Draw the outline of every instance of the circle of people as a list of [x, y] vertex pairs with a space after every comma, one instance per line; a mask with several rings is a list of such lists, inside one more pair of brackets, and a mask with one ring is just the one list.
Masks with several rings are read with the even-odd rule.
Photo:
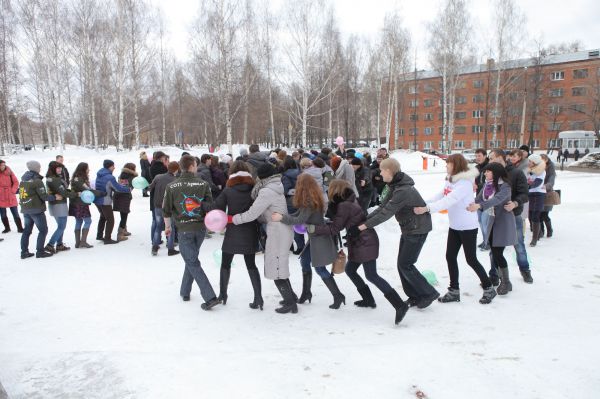
[[[256, 253], [264, 253], [264, 278], [273, 280], [282, 298], [276, 313], [298, 313], [298, 304], [311, 303], [313, 269], [333, 296], [332, 309], [339, 309], [346, 300], [328, 266], [339, 262], [362, 298], [354, 302], [357, 307], [376, 308], [376, 303], [369, 286], [357, 272], [362, 264], [366, 280], [380, 290], [394, 309], [396, 324], [400, 323], [410, 307], [427, 308], [437, 299], [441, 303], [460, 302], [458, 254], [462, 246], [467, 263], [479, 278], [483, 292], [479, 302], [487, 305], [498, 295], [507, 295], [512, 289], [504, 248], [514, 246], [520, 272], [525, 283], [533, 283], [525, 242], [524, 218], [528, 217], [532, 233], [531, 248], [545, 235], [551, 237], [553, 232], [546, 195], [552, 192], [556, 175], [553, 162], [545, 155], [531, 154], [526, 146], [507, 152], [497, 149], [476, 151], [476, 166], [470, 165], [461, 154], [451, 154], [446, 161], [447, 176], [437, 195], [425, 201], [416, 188], [413, 180], [384, 148], [378, 149], [374, 161], [368, 152], [360, 153], [339, 143], [335, 152], [330, 148], [309, 151], [297, 150], [290, 155], [283, 149], [263, 153], [256, 144], [240, 150], [240, 156], [234, 160], [230, 154], [221, 157], [205, 154], [198, 158], [184, 152], [179, 162], [171, 161], [166, 153], [157, 150], [150, 161], [145, 151], [140, 154], [141, 176], [151, 182], [142, 195], [149, 198], [152, 215], [152, 255], [158, 255], [164, 230], [169, 257], [180, 254], [185, 264], [180, 290], [181, 299], [188, 302], [195, 281], [203, 298], [202, 309], [207, 310], [228, 301], [228, 286], [234, 255], [243, 255], [254, 295], [250, 308], [262, 310], [261, 276], [255, 262]], [[117, 179], [113, 175], [116, 166], [112, 160], [105, 160], [94, 181], [90, 181], [89, 164], [80, 162], [71, 177], [61, 155], [49, 164], [43, 183], [40, 163], [34, 160], [27, 162], [27, 171], [19, 181], [4, 161], [0, 160], [0, 210], [5, 234], [11, 231], [6, 210], [11, 212], [21, 238], [21, 258], [45, 258], [70, 249], [63, 241], [68, 216], [75, 217], [74, 246], [80, 249], [93, 248], [87, 240], [92, 221], [89, 204], [81, 198], [82, 191], [91, 190], [99, 215], [96, 239], [106, 245], [128, 240], [127, 217], [130, 212], [132, 181], [138, 176], [135, 163], [126, 163]], [[447, 292], [442, 296], [414, 266], [432, 227], [431, 213], [447, 213], [449, 221], [446, 255], [450, 283]], [[394, 216], [401, 229], [397, 268], [407, 301], [376, 271], [380, 245], [375, 227]], [[212, 236], [204, 222], [207, 213], [217, 209], [227, 213], [227, 223], [221, 248], [219, 294], [215, 293], [201, 265], [199, 255], [202, 241]], [[299, 255], [302, 272], [301, 294], [297, 296], [290, 281], [289, 254]], [[477, 258], [477, 247], [489, 253], [491, 267], [487, 272]], [[47, 242], [46, 205], [57, 226]], [[34, 225], [38, 230], [35, 255], [29, 251], [29, 241]], [[116, 210], [120, 216], [116, 239], [112, 239]], [[17, 209], [17, 197], [25, 220], [23, 225]], [[484, 240], [477, 246], [478, 229]]]

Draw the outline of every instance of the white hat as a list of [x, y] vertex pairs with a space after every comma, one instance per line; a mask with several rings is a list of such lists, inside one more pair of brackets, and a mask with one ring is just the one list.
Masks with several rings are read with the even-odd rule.
[[230, 155], [225, 154], [221, 156], [221, 162], [229, 164], [227, 163], [230, 163], [232, 161], [232, 157], [228, 156]]
[[541, 163], [542, 161], [542, 159], [540, 155], [534, 153], [534, 154], [529, 155], [528, 160], [529, 161], [537, 165]]

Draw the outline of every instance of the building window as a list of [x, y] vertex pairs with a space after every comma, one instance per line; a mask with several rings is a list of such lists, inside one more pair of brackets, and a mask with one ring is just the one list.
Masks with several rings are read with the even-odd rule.
[[570, 123], [571, 129], [572, 130], [584, 130], [585, 124], [585, 122], [583, 121], [574, 121]]
[[432, 85], [430, 84], [425, 84], [424, 87], [424, 91], [425, 93], [429, 93], [433, 92], [434, 89]]
[[478, 148], [483, 147], [483, 141], [479, 140], [472, 140], [471, 143], [471, 148], [477, 149]]
[[484, 117], [484, 111], [482, 110], [476, 110], [472, 111], [472, 117], [475, 118], [480, 118]]
[[443, 136], [442, 135], [444, 134], [443, 127], [439, 127], [438, 129], [439, 135]]
[[425, 129], [424, 127], [424, 135], [432, 135], [433, 130], [434, 129], [430, 127], [426, 127]]
[[404, 128], [400, 128], [399, 130], [399, 134], [400, 136], [404, 136]]
[[490, 140], [489, 143], [489, 147], [494, 148], [500, 148], [500, 140]]
[[466, 88], [466, 83], [463, 79], [463, 81], [458, 82], [457, 87], [457, 89], [462, 89]]
[[472, 128], [472, 133], [481, 133], [483, 130], [482, 126], [478, 125], [473, 125]]
[[562, 123], [560, 122], [553, 122], [549, 124], [549, 130], [552, 131], [560, 131]]
[[534, 139], [532, 145], [533, 148], [538, 148], [540, 147], [539, 143], [539, 139]]
[[482, 88], [484, 83], [483, 80], [476, 80], [474, 81], [473, 82], [473, 87], [476, 88]]
[[460, 140], [456, 140], [458, 141], [454, 141], [454, 148], [457, 149], [463, 149], [464, 147], [464, 141]]
[[585, 104], [574, 104], [570, 107], [574, 112], [581, 113], [585, 113]]
[[516, 133], [520, 132], [520, 125], [516, 123], [514, 123], [509, 125], [509, 132], [512, 133]]
[[549, 106], [548, 113], [552, 115], [557, 115], [561, 113], [562, 111], [562, 106], [557, 104], [552, 104]]
[[456, 104], [465, 104], [467, 103], [467, 99], [466, 96], [459, 96], [457, 97], [456, 98]]
[[424, 106], [427, 107], [431, 107], [433, 105], [433, 101], [430, 99], [425, 99], [423, 102]]
[[560, 80], [564, 80], [565, 73], [563, 72], [565, 71], [559, 71], [555, 72], [552, 72], [551, 75], [551, 80], [555, 81]]
[[418, 93], [418, 87], [414, 85], [410, 85], [412, 86], [409, 86], [409, 94], [414, 94]]
[[484, 95], [479, 94], [474, 96], [473, 97], [473, 102], [476, 103], [481, 103], [485, 101]]
[[558, 140], [556, 139], [549, 139], [548, 142], [548, 148], [558, 148], [559, 146]]
[[424, 120], [427, 121], [433, 121], [433, 114], [431, 113], [425, 113], [424, 116]]
[[562, 88], [559, 88], [555, 89], [551, 89], [550, 92], [550, 97], [562, 97], [563, 95], [563, 90]]
[[455, 126], [454, 131], [454, 133], [458, 134], [462, 134], [466, 133], [466, 126]]
[[419, 103], [419, 101], [417, 100], [410, 100], [410, 107], [413, 108], [418, 107]]
[[498, 117], [498, 119], [501, 115], [501, 110], [490, 110], [489, 114], [491, 118]]
[[532, 131], [537, 132], [541, 129], [539, 129], [539, 124], [537, 123], [531, 123], [530, 122], [528, 131]]
[[433, 146], [433, 142], [431, 141], [427, 141], [423, 142], [423, 147], [424, 149], [428, 149], [428, 150], [432, 148]]
[[417, 135], [418, 133], [418, 128], [411, 128], [410, 131], [410, 135], [413, 136]]
[[572, 96], [582, 96], [586, 95], [586, 91], [585, 87], [573, 87], [572, 90]]
[[455, 112], [455, 119], [465, 119], [466, 117], [466, 112]]
[[417, 121], [418, 119], [418, 115], [416, 114], [410, 114], [409, 116], [409, 120], [412, 121]]
[[576, 79], [583, 79], [588, 77], [588, 69], [576, 69], [574, 70], [573, 71], [573, 78]]
[[519, 141], [515, 139], [512, 139], [508, 141], [508, 148], [518, 148], [519, 146]]

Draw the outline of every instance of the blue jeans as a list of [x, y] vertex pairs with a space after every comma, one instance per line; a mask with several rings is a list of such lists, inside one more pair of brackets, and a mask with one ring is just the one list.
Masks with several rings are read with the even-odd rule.
[[[9, 208], [13, 217], [15, 220], [19, 219], [19, 217], [18, 210], [16, 206]], [[3, 218], [7, 217], [7, 213], [6, 209], [8, 208], [0, 208], [0, 217]]]
[[76, 218], [75, 229], [75, 231], [77, 231], [81, 229], [83, 224], [83, 226], [84, 229], [89, 229], [91, 225], [92, 221], [91, 217], [87, 217], [85, 218]]
[[486, 240], [487, 234], [487, 228], [489, 221], [489, 213], [480, 211], [479, 209], [477, 212], [478, 216], [478, 219], [480, 227], [480, 231], [481, 231], [484, 243], [485, 243], [487, 244]]
[[45, 240], [48, 230], [45, 214], [44, 212], [37, 214], [24, 214], [24, 230], [21, 237], [21, 250], [22, 254], [28, 252], [29, 243], [29, 239], [32, 233], [34, 224], [38, 228], [39, 232], [37, 240], [36, 251], [41, 252], [44, 250]]
[[[376, 267], [376, 259], [363, 263], [363, 267], [366, 279], [373, 284], [384, 294], [390, 293], [393, 289], [385, 279], [378, 275]], [[357, 272], [357, 271], [361, 264], [353, 261], [348, 261], [345, 268], [346, 273], [354, 284], [359, 290], [366, 285], [363, 280]]]
[[[154, 228], [153, 232], [152, 245], [155, 246], [159, 246], [162, 236], [162, 232], [165, 228], [165, 224], [163, 214], [163, 210], [159, 208], [153, 211], [154, 217], [153, 224]], [[174, 241], [176, 234], [176, 229], [174, 223], [172, 223], [172, 229], [171, 233], [167, 238], [167, 248], [174, 249]]]
[[55, 231], [51, 237], [48, 243], [48, 245], [54, 246], [56, 244], [60, 245], [63, 244], [63, 236], [67, 223], [68, 216], [63, 216], [65, 217], [54, 217], [56, 221], [57, 225], [57, 227]]
[[[155, 230], [157, 229], [157, 225], [155, 217], [155, 208], [151, 209], [152, 216], [151, 229], [151, 240], [152, 244], [154, 242]], [[161, 229], [160, 231], [159, 229], [159, 235], [160, 233]]]
[[200, 249], [206, 233], [205, 229], [200, 228], [197, 230], [191, 231], [179, 232], [179, 245], [180, 253], [185, 263], [185, 267], [180, 290], [180, 296], [190, 296], [193, 283], [195, 280], [201, 292], [203, 299], [207, 302], [216, 297], [215, 293], [207, 277], [202, 268], [198, 257]]
[[[514, 248], [516, 253], [517, 263], [521, 271], [526, 271], [530, 270], [524, 239], [524, 230], [523, 219], [522, 215], [515, 216], [516, 225], [517, 242]], [[490, 276], [497, 276], [497, 266], [490, 252], [490, 261], [491, 267], [489, 273]]]
[[[306, 245], [300, 257], [300, 265], [301, 263], [303, 273], [309, 273], [312, 271], [311, 266], [310, 241]], [[327, 270], [325, 266], [315, 266], [314, 268], [316, 273], [323, 279], [332, 277], [332, 274]]]
[[407, 296], [414, 299], [432, 296], [436, 291], [414, 265], [418, 259], [418, 257], [425, 242], [428, 234], [426, 233], [413, 235], [401, 234], [400, 244], [397, 262], [397, 266], [403, 288]]

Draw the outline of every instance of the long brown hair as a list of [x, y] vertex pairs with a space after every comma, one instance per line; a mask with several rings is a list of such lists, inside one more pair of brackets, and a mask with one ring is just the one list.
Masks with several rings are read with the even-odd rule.
[[325, 206], [321, 189], [314, 178], [307, 174], [299, 174], [295, 188], [295, 194], [293, 200], [293, 204], [295, 208], [308, 208], [322, 212], [325, 210]]

